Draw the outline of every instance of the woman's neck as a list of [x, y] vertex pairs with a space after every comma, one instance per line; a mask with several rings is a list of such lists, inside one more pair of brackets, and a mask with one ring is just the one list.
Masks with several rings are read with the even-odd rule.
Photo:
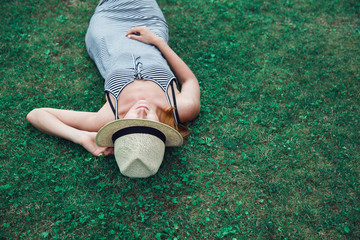
[[169, 103], [164, 92], [162, 88], [155, 83], [151, 81], [145, 80], [135, 80], [125, 87], [122, 91], [118, 99], [118, 114], [120, 119], [124, 117], [129, 110], [134, 104], [140, 100], [145, 100], [150, 103], [158, 115], [163, 111], [169, 107]]

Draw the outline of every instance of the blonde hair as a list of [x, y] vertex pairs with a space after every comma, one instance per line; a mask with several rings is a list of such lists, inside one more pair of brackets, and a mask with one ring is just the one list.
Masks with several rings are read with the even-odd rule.
[[176, 122], [173, 113], [174, 107], [170, 107], [166, 109], [161, 111], [160, 115], [157, 117], [159, 117], [159, 121], [175, 129], [181, 134], [183, 138], [188, 135], [189, 135], [190, 132], [186, 124], [180, 124], [182, 123], [176, 124]]

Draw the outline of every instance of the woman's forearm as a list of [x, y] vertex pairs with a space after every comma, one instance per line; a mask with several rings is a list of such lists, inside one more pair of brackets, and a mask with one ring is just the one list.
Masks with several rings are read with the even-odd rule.
[[55, 116], [44, 109], [35, 109], [30, 112], [27, 116], [27, 120], [35, 127], [46, 134], [55, 136], [63, 138], [71, 141], [78, 144], [81, 144], [81, 137], [84, 131], [75, 128], [65, 124], [61, 121]]
[[168, 45], [164, 39], [160, 37], [155, 34], [148, 28], [144, 26], [138, 26], [130, 29], [126, 34], [126, 36], [132, 39], [140, 41], [147, 44], [151, 44], [157, 47], [163, 55], [167, 61], [178, 80], [179, 80], [180, 84], [184, 84], [186, 81], [190, 81], [197, 82], [197, 80], [195, 76], [188, 66], [184, 62]]
[[113, 154], [113, 148], [103, 147], [97, 146], [95, 142], [96, 133], [101, 123], [97, 122], [96, 113], [54, 109], [50, 108], [33, 109], [27, 116], [27, 120], [35, 127], [45, 133], [50, 135], [57, 136], [81, 145], [92, 154], [96, 156]]
[[166, 41], [159, 37], [154, 44], [164, 56], [172, 70], [181, 84], [188, 80], [197, 80], [196, 77], [191, 70], [186, 64], [170, 47], [166, 42]]

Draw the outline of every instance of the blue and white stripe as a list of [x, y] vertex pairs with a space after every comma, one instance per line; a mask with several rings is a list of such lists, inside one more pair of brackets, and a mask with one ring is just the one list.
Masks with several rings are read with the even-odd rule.
[[85, 41], [88, 53], [96, 64], [101, 74], [105, 80], [105, 91], [109, 93], [116, 99], [115, 104], [123, 88], [136, 79], [150, 80], [158, 84], [164, 91], [171, 107], [172, 104], [167, 91], [170, 84], [175, 77], [160, 51], [155, 47], [126, 37], [125, 35], [128, 30], [135, 26], [146, 26], [157, 35], [168, 41], [168, 28], [164, 17], [158, 5], [155, 0], [102, 0], [97, 7], [94, 14], [91, 18]]

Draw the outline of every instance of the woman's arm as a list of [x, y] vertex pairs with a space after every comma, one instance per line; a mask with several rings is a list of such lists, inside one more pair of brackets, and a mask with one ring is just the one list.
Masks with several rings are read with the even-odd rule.
[[181, 121], [184, 122], [188, 121], [194, 118], [199, 114], [200, 110], [200, 88], [197, 79], [193, 73], [190, 69], [184, 62], [168, 45], [165, 40], [153, 33], [151, 30], [144, 26], [136, 27], [129, 30], [126, 35], [130, 38], [149, 44], [151, 44], [157, 47], [163, 55], [167, 61], [178, 80], [182, 86], [181, 92], [177, 98], [178, 100], [178, 108], [180, 115]]
[[193, 73], [190, 69], [183, 61], [168, 45], [161, 37], [155, 46], [160, 50], [170, 66], [181, 85], [181, 93], [177, 97], [177, 104], [178, 110], [180, 117], [181, 122], [186, 122], [191, 120], [195, 118], [199, 114], [200, 110], [200, 89], [199, 84], [197, 79]]
[[103, 154], [107, 155], [112, 153], [112, 149], [108, 148], [100, 147], [95, 144], [95, 140], [96, 132], [99, 130], [104, 119], [100, 117], [100, 112], [105, 108], [103, 107], [98, 113], [86, 112], [82, 112], [49, 108], [41, 108], [32, 110], [27, 116], [27, 120], [35, 127], [47, 134], [63, 138], [81, 145], [95, 156]]

